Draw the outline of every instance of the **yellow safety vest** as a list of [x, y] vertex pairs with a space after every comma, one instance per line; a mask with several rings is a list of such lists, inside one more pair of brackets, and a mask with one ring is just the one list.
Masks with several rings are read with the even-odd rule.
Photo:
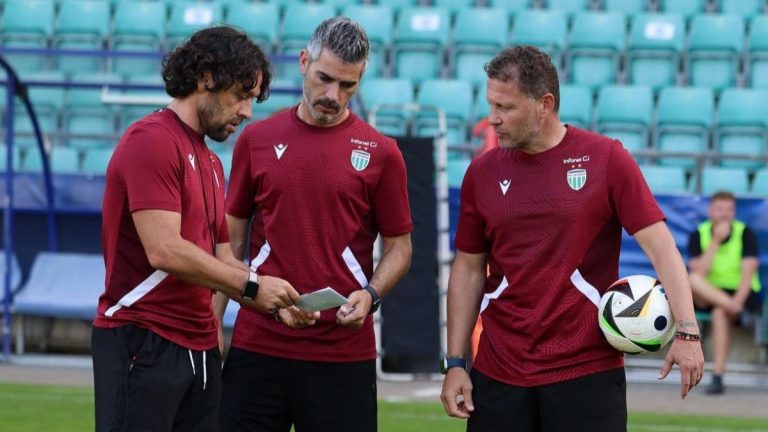
[[[733, 290], [737, 290], [741, 282], [741, 266], [743, 246], [743, 233], [745, 229], [745, 224], [740, 221], [733, 221], [731, 234], [728, 240], [719, 246], [713, 259], [710, 271], [706, 279], [713, 285], [724, 289]], [[698, 229], [702, 253], [707, 249], [712, 240], [712, 222], [709, 219], [698, 226]], [[761, 288], [757, 272], [752, 280], [752, 291], [759, 292]]]

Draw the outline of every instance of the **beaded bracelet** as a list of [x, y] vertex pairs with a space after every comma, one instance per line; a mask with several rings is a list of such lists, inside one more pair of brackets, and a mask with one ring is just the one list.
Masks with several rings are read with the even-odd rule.
[[679, 331], [675, 333], [675, 337], [682, 340], [700, 342], [701, 338], [700, 334], [695, 334]]

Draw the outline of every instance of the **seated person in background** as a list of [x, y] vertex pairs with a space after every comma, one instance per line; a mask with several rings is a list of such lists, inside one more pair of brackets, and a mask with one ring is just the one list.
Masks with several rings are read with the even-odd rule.
[[735, 220], [735, 199], [733, 193], [726, 191], [719, 191], [712, 196], [708, 212], [709, 219], [700, 224], [697, 230], [691, 233], [689, 240], [689, 275], [695, 302], [700, 310], [711, 311], [712, 333], [712, 350], [714, 366], [713, 380], [706, 390], [707, 394], [723, 394], [724, 388], [722, 380], [730, 350], [730, 330], [731, 324], [743, 310], [759, 313], [761, 300], [759, 296], [760, 286], [757, 273], [758, 265], [758, 247], [756, 234], [741, 221]]

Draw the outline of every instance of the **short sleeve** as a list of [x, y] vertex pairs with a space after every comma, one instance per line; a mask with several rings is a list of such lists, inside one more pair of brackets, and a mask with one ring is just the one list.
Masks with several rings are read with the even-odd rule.
[[226, 213], [238, 218], [244, 219], [248, 219], [252, 216], [254, 209], [254, 192], [251, 163], [249, 139], [250, 133], [248, 129], [239, 136], [234, 148], [232, 156], [232, 165], [229, 181], [229, 185], [226, 198]]
[[413, 228], [409, 205], [406, 168], [404, 160], [394, 140], [388, 139], [391, 145], [391, 150], [388, 155], [385, 166], [384, 166], [373, 197], [374, 212], [378, 228], [382, 236], [392, 237], [411, 232]]
[[748, 227], [747, 226], [743, 232], [742, 239], [743, 242], [742, 257], [759, 257], [759, 250], [757, 238], [753, 230]]
[[183, 169], [174, 136], [162, 126], [151, 124], [131, 129], [120, 150], [119, 157], [119, 172], [125, 185], [131, 212], [149, 209], [165, 210], [177, 212], [181, 212], [181, 185], [183, 177]]
[[688, 248], [689, 259], [699, 257], [702, 253], [701, 247], [700, 236], [698, 230], [695, 230], [689, 235]]
[[608, 162], [607, 173], [607, 183], [612, 204], [621, 224], [630, 235], [654, 223], [664, 220], [665, 218], [649, 188], [637, 164], [628, 151], [621, 146], [618, 142], [614, 140]]
[[476, 254], [487, 252], [489, 246], [485, 231], [486, 226], [484, 220], [478, 210], [476, 203], [474, 180], [476, 163], [472, 162], [467, 170], [461, 186], [460, 197], [460, 206], [457, 231], [455, 241], [455, 248], [464, 252]]

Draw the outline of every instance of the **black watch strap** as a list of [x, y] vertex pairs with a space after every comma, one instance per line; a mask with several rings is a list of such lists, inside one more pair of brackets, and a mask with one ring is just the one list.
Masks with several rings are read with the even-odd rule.
[[446, 357], [441, 360], [440, 365], [440, 370], [442, 374], [446, 374], [449, 369], [459, 367], [466, 370], [467, 366], [467, 363], [465, 359], [460, 357]]
[[372, 299], [372, 303], [368, 313], [371, 314], [375, 313], [379, 308], [381, 303], [381, 299], [379, 295], [374, 288], [367, 284], [363, 289], [367, 291], [371, 295]]
[[245, 299], [253, 301], [257, 295], [259, 289], [258, 278], [257, 274], [254, 272], [249, 272], [248, 278], [244, 284], [242, 296]]

